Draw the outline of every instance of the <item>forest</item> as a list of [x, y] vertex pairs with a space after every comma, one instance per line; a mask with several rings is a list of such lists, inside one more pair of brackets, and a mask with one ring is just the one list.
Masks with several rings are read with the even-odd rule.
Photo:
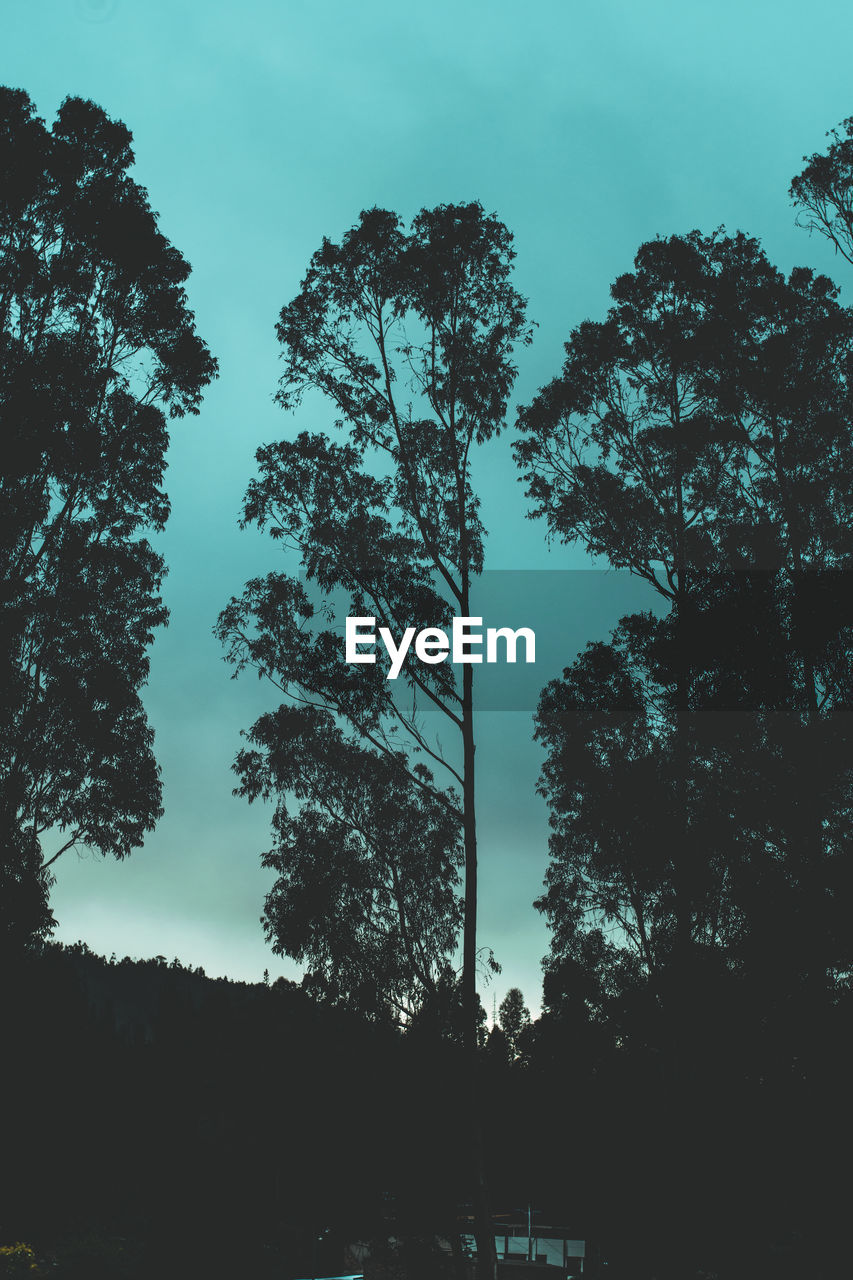
[[[788, 194], [804, 252], [827, 240], [836, 253], [838, 284], [807, 264], [783, 273], [745, 231], [666, 233], [638, 245], [631, 270], [609, 282], [609, 305], [565, 334], [562, 364], [526, 404], [513, 398], [521, 352], [536, 342], [535, 303], [518, 292], [513, 232], [478, 200], [427, 206], [408, 219], [378, 205], [354, 211], [350, 230], [319, 227], [299, 288], [278, 314], [280, 438], [259, 443], [239, 522], [275, 553], [208, 621], [222, 650], [222, 679], [261, 689], [267, 705], [232, 746], [234, 789], [245, 805], [269, 806], [261, 928], [272, 953], [301, 965], [301, 980], [228, 981], [169, 958], [123, 959], [53, 939], [55, 870], [78, 849], [120, 861], [140, 850], [167, 803], [145, 698], [153, 639], [169, 620], [164, 600], [167, 446], [225, 371], [196, 328], [189, 263], [166, 237], [136, 172], [131, 129], [89, 99], [69, 95], [48, 124], [24, 89], [0, 89], [0, 583], [0, 1007], [3, 1115], [0, 1142], [0, 1277], [338, 1276], [355, 1241], [369, 1245], [365, 1280], [479, 1279], [576, 1271], [500, 1257], [500, 1216], [524, 1206], [588, 1243], [583, 1275], [614, 1280], [829, 1280], [848, 1275], [853, 1011], [853, 459], [853, 313], [840, 294], [853, 269], [853, 118], [840, 123], [792, 177]], [[341, 610], [396, 637], [471, 617], [490, 553], [480, 494], [489, 455], [516, 471], [518, 507], [560, 555], [572, 549], [646, 584], [648, 605], [584, 647], [542, 689], [527, 731], [542, 751], [538, 793], [551, 825], [545, 882], [535, 906], [550, 930], [541, 994], [512, 987], [490, 1019], [486, 982], [500, 972], [500, 941], [482, 935], [478, 914], [484, 876], [477, 667], [414, 660], [377, 643], [373, 664], [346, 664]]]

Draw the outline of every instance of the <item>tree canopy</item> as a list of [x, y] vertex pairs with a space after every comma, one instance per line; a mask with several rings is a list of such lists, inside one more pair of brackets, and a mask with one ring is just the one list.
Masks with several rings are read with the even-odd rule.
[[[161, 790], [151, 731], [138, 694], [148, 674], [148, 646], [167, 615], [158, 591], [166, 568], [145, 534], [163, 529], [170, 508], [163, 486], [169, 419], [197, 413], [204, 387], [217, 373], [217, 364], [196, 332], [184, 286], [191, 268], [160, 232], [145, 191], [132, 177], [131, 133], [90, 101], [68, 97], [48, 130], [23, 91], [4, 89], [0, 94], [0, 417], [5, 445], [0, 490], [2, 721], [0, 765], [4, 862], [39, 875], [44, 912], [31, 931], [42, 932], [50, 925], [46, 906], [47, 868], [64, 851], [77, 844], [122, 858], [138, 846], [161, 812]], [[40, 843], [52, 835], [45, 856]]]
[[542, 695], [536, 729], [549, 751], [541, 786], [552, 807], [552, 859], [543, 906], [554, 928], [554, 963], [578, 954], [579, 931], [606, 928], [653, 974], [674, 959], [683, 980], [707, 950], [734, 967], [774, 954], [796, 981], [814, 979], [825, 992], [848, 970], [853, 956], [838, 904], [849, 899], [846, 856], [851, 758], [847, 719], [851, 675], [850, 616], [843, 576], [851, 561], [850, 491], [853, 478], [853, 403], [850, 384], [853, 315], [839, 304], [834, 284], [804, 268], [783, 277], [752, 239], [693, 233], [641, 246], [634, 271], [616, 281], [607, 320], [582, 324], [567, 343], [564, 370], [521, 414], [517, 452], [535, 509], [560, 540], [581, 539], [589, 551], [643, 577], [658, 593], [658, 612], [624, 619], [609, 644], [595, 643]]
[[[465, 615], [471, 578], [483, 567], [483, 534], [470, 475], [472, 449], [500, 431], [514, 372], [512, 345], [527, 338], [523, 301], [509, 283], [512, 249], [508, 230], [474, 204], [421, 211], [407, 233], [397, 215], [378, 209], [368, 210], [337, 245], [327, 239], [314, 256], [298, 296], [283, 309], [277, 330], [286, 360], [278, 401], [294, 410], [308, 389], [319, 390], [332, 403], [348, 438], [339, 444], [323, 434], [308, 432], [258, 450], [259, 476], [249, 486], [243, 516], [298, 552], [308, 586], [345, 601], [348, 615], [373, 616], [397, 636], [408, 626], [439, 626], [455, 611]], [[398, 810], [379, 804], [359, 836], [374, 878], [371, 896], [389, 873], [378, 850], [398, 847], [397, 822], [410, 828], [421, 871], [411, 861], [405, 877], [437, 912], [445, 957], [451, 953], [459, 922], [457, 908], [445, 894], [464, 858], [466, 881], [466, 980], [474, 991], [476, 872], [473, 814], [473, 748], [470, 689], [458, 688], [451, 665], [407, 665], [397, 687], [386, 679], [388, 665], [344, 666], [340, 631], [296, 578], [276, 572], [254, 582], [222, 612], [217, 629], [237, 669], [250, 663], [296, 700], [322, 710], [328, 731], [322, 744], [307, 713], [266, 718], [251, 731], [258, 750], [237, 757], [244, 795], [256, 795], [259, 770], [270, 781], [270, 759], [311, 759], [311, 779], [279, 770], [275, 780], [284, 806], [287, 792], [323, 806], [323, 823], [313, 808], [285, 821], [325, 830], [341, 797], [322, 777], [357, 778], [362, 795], [394, 785]], [[337, 927], [329, 917], [316, 918], [309, 944], [296, 922], [302, 890], [291, 850], [289, 871], [268, 898], [266, 928], [279, 946], [299, 953], [331, 983], [332, 952], [319, 933]], [[443, 751], [423, 712], [440, 713], [469, 744], [460, 751]], [[402, 899], [392, 894], [398, 918], [381, 926], [387, 943], [380, 954], [404, 957]], [[435, 984], [409, 953], [410, 977], [423, 999]], [[286, 860], [281, 845], [271, 856], [283, 873]], [[374, 973], [381, 987], [387, 975], [381, 965]]]

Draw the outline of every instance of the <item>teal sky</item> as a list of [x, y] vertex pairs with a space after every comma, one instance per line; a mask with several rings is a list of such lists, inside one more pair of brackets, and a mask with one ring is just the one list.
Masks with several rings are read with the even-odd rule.
[[[415, 6], [389, 0], [247, 0], [241, 6], [209, 0], [1, 0], [0, 82], [27, 90], [48, 122], [68, 93], [92, 98], [134, 132], [137, 178], [148, 190], [163, 231], [194, 266], [188, 291], [201, 333], [221, 362], [199, 418], [177, 424], [170, 453], [171, 522], [161, 542], [171, 569], [165, 593], [173, 619], [155, 645], [147, 703], [163, 768], [166, 814], [143, 848], [123, 865], [65, 855], [53, 898], [61, 940], [83, 939], [99, 952], [174, 957], [218, 974], [258, 980], [263, 972], [295, 974], [265, 947], [258, 920], [269, 879], [258, 864], [268, 837], [269, 811], [232, 798], [230, 765], [240, 732], [273, 698], [252, 678], [232, 683], [210, 630], [219, 610], [244, 581], [279, 563], [273, 547], [236, 527], [237, 515], [258, 444], [319, 423], [309, 409], [289, 418], [271, 403], [279, 368], [274, 324], [324, 234], [337, 238], [368, 205], [388, 206], [408, 218], [423, 206], [477, 198], [516, 234], [517, 283], [538, 326], [532, 347], [521, 354], [516, 401], [525, 401], [557, 372], [570, 327], [607, 309], [609, 285], [646, 238], [722, 225], [757, 235], [782, 269], [808, 262], [845, 281], [845, 271], [822, 242], [796, 228], [786, 189], [804, 154], [822, 148], [825, 131], [853, 112], [853, 9], [836, 2], [569, 0], [460, 0]], [[531, 716], [519, 711], [483, 715], [480, 746], [481, 942], [493, 947], [505, 970], [483, 994], [487, 1006], [518, 984], [536, 1007], [547, 934], [531, 905], [540, 888], [546, 858], [547, 816], [534, 791], [540, 753], [530, 744]], [[524, 520], [524, 497], [504, 441], [481, 453], [478, 473], [492, 569], [585, 568], [580, 551], [546, 550], [542, 526]], [[563, 605], [564, 656], [542, 671], [542, 683], [626, 611], [652, 604], [644, 587], [617, 574], [569, 574], [573, 594]]]

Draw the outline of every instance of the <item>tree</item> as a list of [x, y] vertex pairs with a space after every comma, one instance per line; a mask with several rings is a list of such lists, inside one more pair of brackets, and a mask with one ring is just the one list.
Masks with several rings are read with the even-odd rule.
[[[714, 1133], [728, 1115], [760, 1114], [768, 1128], [806, 1112], [832, 1071], [832, 1045], [853, 966], [850, 839], [853, 745], [848, 727], [853, 651], [847, 570], [850, 564], [853, 417], [850, 389], [852, 320], [829, 280], [801, 268], [783, 277], [748, 237], [692, 234], [641, 246], [632, 272], [616, 281], [606, 321], [581, 325], [571, 336], [562, 373], [521, 413], [518, 452], [535, 509], [560, 541], [581, 540], [588, 550], [643, 577], [658, 595], [656, 611], [623, 619], [608, 643], [590, 645], [542, 695], [536, 729], [548, 752], [540, 786], [551, 807], [551, 860], [542, 900], [553, 930], [547, 1004], [575, 1025], [603, 1010], [616, 1056], [638, 1080], [659, 1078], [663, 1105], [653, 1130], [660, 1154], [654, 1198], [671, 1202], [681, 1226], [672, 1243], [671, 1274], [687, 1274], [706, 1225], [694, 1216], [720, 1178], [705, 1178], [695, 1152], [708, 1156], [708, 1169], [729, 1167], [759, 1145], [735, 1132], [719, 1146]], [[539, 1048], [559, 1043], [550, 1011]], [[792, 1182], [797, 1158], [781, 1171]]]
[[[476, 203], [423, 210], [406, 232], [396, 214], [369, 209], [337, 245], [326, 239], [315, 254], [298, 296], [281, 313], [278, 331], [286, 362], [278, 402], [293, 410], [307, 390], [320, 391], [332, 404], [349, 440], [343, 446], [309, 433], [259, 451], [260, 477], [249, 486], [243, 521], [256, 523], [298, 551], [307, 578], [322, 591], [343, 593], [350, 616], [371, 616], [398, 637], [407, 626], [441, 625], [450, 615], [469, 616], [471, 582], [483, 567], [484, 537], [471, 477], [474, 450], [500, 431], [515, 372], [511, 357], [514, 343], [529, 340], [523, 301], [509, 282], [513, 254], [509, 231]], [[348, 737], [347, 753], [366, 772], [379, 766], [377, 755], [401, 778], [401, 797], [426, 796], [419, 847], [433, 848], [439, 813], [451, 814], [464, 861], [462, 986], [466, 1044], [472, 1064], [477, 1044], [476, 939], [477, 881], [472, 667], [464, 665], [460, 690], [449, 663], [404, 667], [405, 697], [400, 696], [380, 655], [373, 666], [348, 666], [341, 663], [341, 637], [332, 630], [309, 631], [314, 609], [296, 580], [276, 573], [254, 583], [222, 615], [217, 629], [238, 669], [250, 663], [287, 693], [330, 713]], [[481, 1166], [478, 1173], [477, 1230], [481, 1259], [496, 1264]], [[426, 708], [451, 727], [458, 750], [444, 753], [422, 716]], [[376, 890], [387, 872], [381, 859], [372, 863]], [[435, 768], [451, 785], [436, 782]]]
[[[131, 134], [90, 101], [66, 99], [49, 131], [24, 92], [4, 88], [0, 93], [0, 416], [6, 444], [0, 487], [0, 590], [2, 594], [0, 740], [4, 863], [30, 883], [29, 899], [43, 902], [29, 933], [40, 935], [50, 928], [46, 902], [53, 862], [75, 844], [122, 857], [138, 846], [161, 812], [161, 790], [150, 730], [138, 693], [148, 674], [147, 652], [154, 628], [167, 622], [158, 590], [166, 568], [144, 534], [162, 529], [170, 509], [162, 487], [168, 419], [198, 412], [203, 387], [216, 375], [216, 363], [196, 333], [183, 288], [190, 267], [161, 234], [144, 190], [131, 178]], [[46, 854], [41, 843], [48, 832], [62, 833]]]
[[734, 412], [739, 434], [733, 469], [739, 482], [719, 520], [725, 547], [736, 564], [760, 567], [771, 578], [778, 624], [771, 632], [787, 660], [786, 679], [763, 705], [776, 716], [767, 722], [768, 741], [789, 772], [789, 787], [780, 790], [769, 836], [796, 886], [796, 900], [784, 908], [790, 924], [786, 955], [796, 957], [800, 976], [816, 1006], [828, 996], [853, 962], [847, 914], [850, 897], [849, 849], [852, 742], [847, 725], [853, 690], [853, 632], [848, 577], [853, 560], [853, 395], [853, 312], [838, 305], [836, 285], [806, 269], [795, 269], [787, 281], [778, 279], [721, 371], [718, 383], [721, 409]]
[[799, 207], [802, 225], [825, 236], [849, 263], [853, 263], [853, 116], [826, 134], [831, 141], [825, 153], [816, 153], [804, 158], [807, 166], [791, 182], [789, 193], [795, 205]]
[[[851, 403], [849, 386], [851, 314], [839, 305], [832, 282], [799, 268], [786, 280], [748, 237], [694, 234], [641, 246], [634, 271], [613, 285], [614, 306], [605, 322], [582, 324], [569, 341], [563, 373], [519, 416], [523, 435], [516, 448], [536, 509], [560, 539], [581, 538], [589, 550], [646, 578], [669, 610], [665, 619], [625, 622], [609, 650], [596, 648], [572, 668], [562, 691], [551, 689], [540, 711], [540, 730], [556, 753], [545, 786], [557, 802], [559, 759], [587, 783], [576, 794], [587, 815], [599, 805], [594, 831], [583, 822], [569, 844], [590, 838], [585, 873], [601, 878], [590, 900], [579, 863], [562, 888], [633, 937], [649, 965], [660, 942], [685, 975], [694, 953], [746, 907], [730, 895], [745, 888], [771, 847], [787, 865], [812, 916], [825, 939], [832, 893], [818, 895], [817, 882], [841, 873], [841, 832], [850, 765], [843, 716], [850, 670], [849, 611], [841, 606], [838, 575], [850, 556]], [[777, 780], [776, 803], [749, 812], [750, 857], [745, 854], [745, 789], [722, 783], [724, 776], [758, 779], [761, 768]], [[607, 813], [617, 775], [632, 799], [621, 835]], [[605, 759], [617, 772], [589, 788]], [[727, 834], [707, 824], [713, 813], [727, 815]], [[826, 956], [807, 959], [805, 931], [802, 964], [827, 968]], [[650, 943], [648, 912], [657, 913], [655, 948]], [[736, 860], [749, 868], [745, 878], [733, 874]], [[556, 906], [555, 884], [546, 901]]]
[[[435, 998], [455, 946], [460, 924], [458, 824], [452, 810], [431, 793], [424, 774], [411, 778], [397, 761], [376, 750], [365, 750], [341, 731], [332, 715], [315, 707], [285, 705], [258, 720], [248, 736], [253, 748], [238, 755], [242, 796], [275, 798], [274, 847], [262, 860], [278, 876], [266, 899], [264, 922], [274, 950], [310, 964], [306, 987], [329, 1003], [354, 1006], [373, 1019], [390, 1017], [408, 1023], [428, 999]], [[288, 811], [289, 794], [302, 802], [295, 812]]]
[[[546, 517], [550, 533], [567, 542], [579, 537], [593, 555], [605, 555], [614, 567], [628, 568], [650, 583], [679, 623], [686, 623], [694, 594], [695, 573], [714, 553], [708, 530], [726, 477], [725, 462], [733, 446], [723, 433], [711, 430], [712, 406], [707, 364], [709, 345], [716, 340], [720, 309], [716, 302], [749, 262], [759, 263], [758, 245], [742, 236], [732, 241], [693, 235], [650, 242], [638, 250], [635, 272], [618, 278], [611, 291], [615, 303], [604, 323], [582, 323], [567, 344], [563, 372], [518, 416], [522, 434], [515, 448], [534, 504], [533, 515]], [[675, 794], [673, 811], [680, 828], [668, 842], [673, 887], [674, 945], [685, 959], [693, 930], [695, 902], [687, 806], [689, 742], [689, 670], [685, 660], [678, 669], [672, 759]]]
[[[642, 614], [623, 618], [608, 642], [593, 642], [542, 694], [536, 717], [536, 735], [547, 751], [539, 788], [548, 801], [552, 831], [545, 893], [536, 904], [548, 917], [552, 932], [548, 970], [552, 976], [588, 969], [590, 940], [595, 939], [610, 971], [606, 1004], [609, 1020], [623, 1025], [630, 1006], [647, 1008], [649, 995], [662, 1004], [673, 1033], [685, 1043], [704, 1018], [709, 1035], [712, 1021], [702, 998], [725, 969], [740, 970], [753, 946], [755, 928], [783, 908], [781, 869], [791, 863], [784, 840], [799, 766], [777, 712], [791, 685], [787, 638], [767, 574], [715, 574], [706, 580], [689, 629], [676, 618]], [[690, 836], [690, 953], [678, 950], [678, 856], [685, 827]], [[688, 712], [690, 751], [678, 773], [678, 677], [685, 649], [691, 655]], [[643, 1037], [653, 1030], [646, 1016]], [[785, 933], [780, 917], [776, 941]]]
[[530, 1013], [525, 1005], [522, 991], [517, 986], [509, 989], [498, 1010], [499, 1025], [506, 1038], [511, 1059], [517, 1057], [519, 1052], [519, 1039], [523, 1032], [530, 1024]]
[[0, 900], [2, 907], [0, 914], [0, 964], [6, 965], [12, 958], [20, 956], [26, 946], [37, 939], [45, 939], [56, 925], [49, 904], [49, 878], [42, 873], [40, 851], [17, 826], [12, 815], [3, 822], [0, 851]]

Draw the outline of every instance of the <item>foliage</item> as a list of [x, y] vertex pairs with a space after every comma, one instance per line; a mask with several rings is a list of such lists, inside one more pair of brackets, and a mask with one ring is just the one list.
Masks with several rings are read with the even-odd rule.
[[803, 268], [783, 277], [748, 237], [692, 234], [641, 246], [633, 272], [613, 285], [614, 304], [605, 322], [581, 324], [568, 342], [563, 373], [521, 413], [517, 452], [535, 508], [559, 540], [581, 539], [589, 551], [648, 580], [666, 613], [624, 618], [608, 644], [594, 643], [542, 694], [536, 732], [549, 751], [542, 779], [554, 826], [544, 908], [554, 928], [554, 965], [577, 958], [583, 932], [607, 930], [630, 990], [632, 957], [663, 994], [668, 965], [684, 990], [719, 959], [759, 982], [764, 1007], [782, 978], [831, 990], [853, 963], [850, 933], [844, 918], [851, 888], [847, 855], [853, 742], [846, 727], [853, 653], [845, 577], [852, 555], [853, 404], [850, 392], [852, 314], [838, 304], [835, 285]]
[[[287, 410], [298, 407], [306, 391], [318, 391], [332, 404], [349, 439], [342, 446], [308, 433], [258, 451], [259, 477], [248, 487], [243, 516], [297, 551], [306, 579], [323, 593], [343, 595], [347, 616], [372, 617], [395, 636], [470, 614], [470, 588], [484, 561], [484, 533], [471, 477], [473, 451], [500, 433], [515, 372], [513, 346], [529, 340], [524, 301], [510, 283], [513, 254], [509, 230], [475, 203], [421, 210], [407, 232], [395, 213], [368, 209], [336, 245], [326, 238], [313, 257], [298, 296], [282, 311], [278, 327], [286, 364], [277, 399]], [[385, 663], [349, 666], [341, 662], [339, 633], [310, 626], [316, 614], [303, 585], [276, 572], [254, 582], [223, 611], [216, 629], [237, 672], [251, 664], [289, 696], [326, 713], [316, 727], [335, 753], [333, 762], [313, 733], [308, 753], [323, 766], [311, 769], [302, 807], [294, 817], [282, 796], [275, 815], [282, 839], [265, 859], [281, 876], [267, 900], [266, 921], [281, 950], [308, 959], [313, 987], [375, 1015], [384, 1009], [404, 1022], [426, 1004], [435, 1009], [453, 989], [449, 971], [459, 923], [455, 868], [464, 865], [461, 1002], [477, 1237], [482, 1275], [494, 1276], [497, 1266], [483, 1159], [482, 1126], [475, 1080], [479, 1027], [477, 990], [477, 854], [472, 666], [464, 666], [458, 687], [451, 664], [408, 663], [400, 686], [386, 679]], [[269, 734], [272, 719], [252, 732], [267, 751], [303, 753], [289, 735], [313, 722], [281, 716], [280, 750]], [[352, 863], [334, 883], [297, 851], [301, 845], [316, 849], [338, 873], [349, 849]], [[237, 763], [246, 795], [252, 793], [257, 758], [242, 756]], [[454, 741], [448, 753], [422, 715], [434, 711]], [[409, 844], [404, 856], [387, 854], [401, 837]], [[355, 929], [342, 947], [342, 922]], [[375, 787], [395, 797], [386, 805]], [[342, 906], [343, 920], [327, 911]]]
[[[203, 388], [216, 373], [216, 364], [195, 331], [184, 288], [190, 267], [159, 231], [145, 192], [128, 174], [133, 161], [130, 132], [89, 101], [67, 98], [49, 130], [24, 92], [0, 90], [0, 417], [5, 443], [0, 524], [2, 623], [0, 638], [4, 847], [40, 878], [33, 895], [46, 894], [45, 867], [76, 843], [123, 858], [138, 844], [161, 812], [158, 771], [139, 691], [148, 674], [147, 651], [154, 629], [167, 621], [159, 590], [165, 565], [144, 534], [164, 528], [169, 504], [162, 487], [169, 419], [197, 413]], [[62, 833], [46, 862], [41, 863], [41, 841], [51, 829]], [[44, 911], [31, 928], [42, 934], [50, 923]]]
[[[307, 583], [277, 572], [255, 581], [221, 613], [217, 630], [236, 672], [252, 665], [302, 708], [285, 707], [259, 721], [249, 735], [254, 748], [236, 759], [242, 795], [275, 794], [277, 844], [265, 859], [281, 877], [267, 900], [265, 923], [278, 948], [308, 962], [316, 988], [375, 1011], [383, 1002], [404, 1018], [435, 992], [455, 945], [460, 919], [456, 867], [465, 867], [464, 965], [469, 1025], [473, 1028], [476, 883], [471, 686], [458, 688], [450, 664], [408, 664], [395, 687], [381, 653], [373, 666], [346, 666], [329, 608], [332, 597], [349, 616], [373, 616], [397, 637], [407, 628], [444, 625], [452, 612], [466, 614], [470, 581], [483, 567], [483, 531], [470, 475], [472, 449], [499, 432], [513, 378], [512, 346], [527, 339], [523, 301], [510, 285], [511, 236], [498, 220], [471, 203], [421, 211], [407, 232], [396, 214], [374, 208], [336, 244], [324, 239], [293, 302], [283, 309], [278, 327], [286, 361], [278, 401], [294, 410], [308, 390], [321, 391], [349, 436], [343, 445], [308, 431], [258, 451], [259, 474], [247, 491], [243, 522], [256, 524], [299, 555]], [[445, 752], [423, 715], [426, 710], [447, 718], [463, 750]], [[322, 847], [327, 875], [307, 853]]]
[[0, 828], [0, 901], [3, 905], [0, 915], [0, 962], [21, 951], [29, 942], [49, 936], [54, 926], [54, 918], [49, 906], [50, 873], [45, 873], [42, 868], [40, 851], [15, 824], [14, 817], [7, 814]]
[[[262, 861], [278, 875], [265, 903], [265, 928], [275, 950], [282, 952], [285, 938], [289, 955], [310, 963], [309, 989], [334, 1003], [347, 1001], [377, 1017], [388, 1004], [399, 1018], [410, 1017], [413, 983], [424, 993], [434, 992], [455, 944], [461, 916], [458, 894], [458, 822], [452, 811], [431, 793], [429, 772], [416, 764], [413, 779], [395, 757], [359, 745], [341, 731], [331, 714], [314, 707], [284, 705], [258, 720], [248, 736], [254, 749], [240, 752], [237, 763], [242, 780], [241, 795], [276, 797], [275, 845]], [[288, 812], [286, 794], [302, 802], [295, 812]]]
[[509, 989], [498, 1010], [498, 1018], [500, 1027], [506, 1038], [511, 1059], [517, 1057], [519, 1053], [521, 1037], [530, 1024], [530, 1013], [524, 1003], [523, 994], [519, 988], [515, 987]]
[[800, 209], [799, 220], [810, 230], [815, 230], [826, 237], [849, 262], [853, 262], [853, 116], [826, 133], [831, 140], [824, 153], [816, 153], [804, 158], [807, 166], [791, 182], [789, 193], [796, 206]]

